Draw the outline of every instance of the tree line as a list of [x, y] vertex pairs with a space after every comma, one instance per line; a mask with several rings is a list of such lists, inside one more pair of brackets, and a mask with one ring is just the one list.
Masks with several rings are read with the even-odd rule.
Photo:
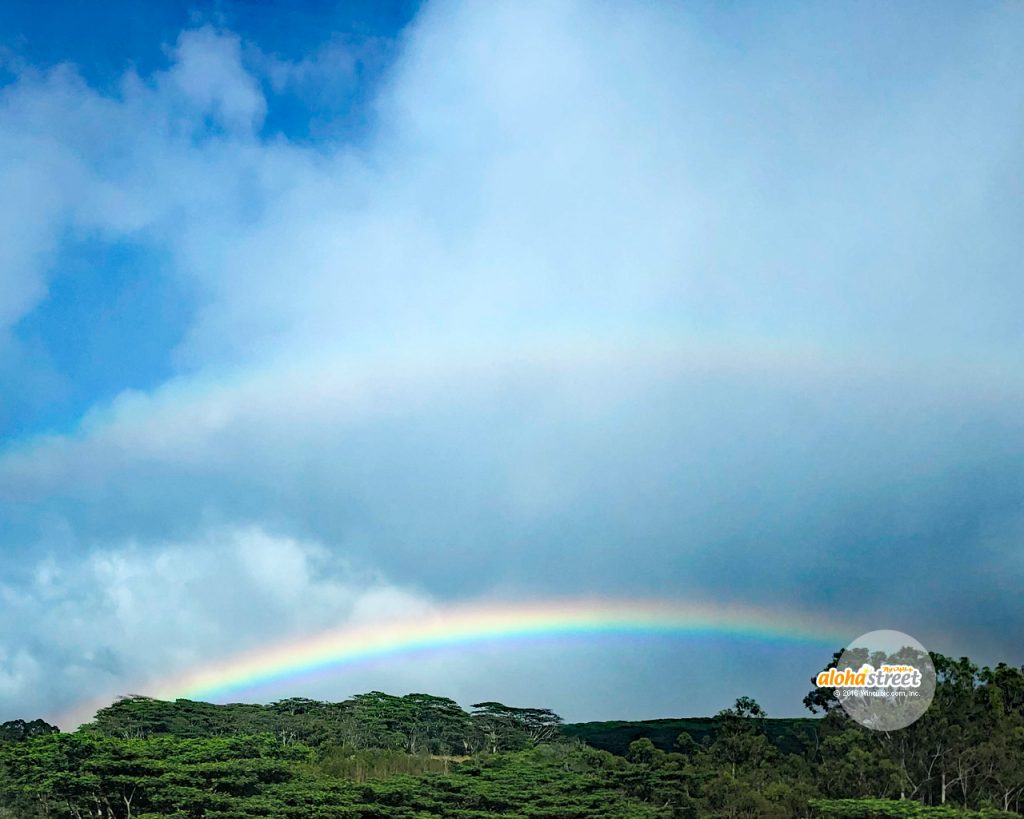
[[991, 668], [932, 654], [938, 677], [934, 702], [922, 718], [902, 731], [872, 732], [847, 717], [832, 690], [813, 688], [803, 702], [816, 719], [771, 722], [758, 703], [744, 696], [709, 720], [694, 721], [700, 730], [642, 736], [644, 723], [617, 723], [620, 736], [633, 724], [637, 735], [617, 755], [589, 746], [587, 726], [566, 726], [552, 710], [481, 701], [466, 710], [450, 699], [424, 694], [397, 696], [375, 691], [335, 703], [293, 697], [267, 705], [164, 701], [134, 695], [119, 699], [74, 733], [62, 734], [44, 722], [17, 720], [0, 725], [0, 819], [85, 819], [240, 819], [244, 817], [494, 817], [712, 817], [720, 819], [967, 817], [1019, 817], [1024, 809], [1024, 670], [1003, 664]]
[[492, 701], [474, 704], [469, 712], [449, 698], [419, 693], [400, 696], [374, 691], [339, 702], [323, 702], [305, 698], [289, 698], [268, 705], [250, 704], [219, 705], [182, 699], [171, 702], [140, 696], [124, 697], [97, 712], [92, 722], [80, 729], [86, 733], [124, 739], [142, 739], [155, 736], [194, 738], [270, 733], [283, 744], [300, 743], [312, 748], [339, 747], [354, 750], [379, 749], [403, 751], [409, 754], [468, 755], [484, 751], [492, 753], [524, 749], [559, 736], [562, 719], [550, 709], [515, 707]]

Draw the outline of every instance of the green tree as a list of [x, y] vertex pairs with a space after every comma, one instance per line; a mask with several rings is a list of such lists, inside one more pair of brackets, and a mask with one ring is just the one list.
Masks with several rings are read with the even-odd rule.
[[521, 748], [556, 739], [560, 736], [561, 717], [548, 709], [514, 707], [491, 701], [473, 704], [472, 718], [491, 752]]
[[721, 710], [716, 716], [716, 731], [710, 747], [711, 754], [728, 765], [731, 775], [735, 777], [739, 769], [744, 768], [752, 771], [766, 764], [774, 754], [774, 749], [768, 740], [765, 731], [766, 714], [759, 704], [748, 696], [737, 699], [733, 708]]

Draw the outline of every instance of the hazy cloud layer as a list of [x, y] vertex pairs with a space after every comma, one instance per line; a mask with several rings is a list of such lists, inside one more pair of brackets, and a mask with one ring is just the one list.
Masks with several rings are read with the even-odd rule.
[[197, 666], [202, 659], [244, 651], [269, 640], [280, 640], [323, 630], [345, 621], [360, 623], [381, 616], [414, 615], [430, 608], [424, 597], [399, 590], [373, 576], [355, 572], [319, 545], [271, 535], [260, 529], [213, 529], [191, 542], [128, 543], [96, 547], [77, 557], [40, 560], [19, 583], [0, 587], [6, 611], [0, 642], [5, 674], [0, 678], [3, 696], [22, 702], [22, 707], [50, 715], [69, 705], [68, 692], [76, 689], [93, 697], [119, 691], [126, 693], [178, 670]]
[[[3, 549], [0, 691], [13, 712], [56, 707], [239, 646], [344, 622], [361, 611], [442, 605], [446, 600], [588, 593], [745, 601], [825, 612], [862, 605], [851, 626], [903, 628], [939, 650], [1020, 661], [1024, 470], [1021, 188], [1023, 16], [1012, 6], [976, 10], [953, 26], [907, 13], [853, 8], [758, 15], [757, 26], [711, 11], [517, 4], [427, 6], [401, 38], [366, 137], [294, 141], [264, 133], [269, 94], [308, 93], [326, 71], [344, 88], [363, 53], [342, 39], [312, 45], [309, 59], [290, 63], [209, 25], [180, 33], [163, 71], [90, 88], [72, 66], [23, 67], [0, 96], [0, 354], [0, 402], [44, 403], [68, 375], [17, 334], [63, 274], [57, 258], [74, 241], [139, 248], [150, 282], [170, 280], [194, 305], [166, 353], [171, 378], [87, 408], [72, 429], [21, 436], [0, 453], [0, 545]], [[601, 667], [599, 650], [573, 650], [572, 686], [552, 683], [550, 705], [578, 716], [611, 717], [601, 703], [642, 716], [655, 706], [698, 714], [726, 704], [705, 679], [679, 694]], [[378, 670], [388, 680], [483, 698], [490, 678], [510, 697], [542, 695], [544, 652], [515, 660], [483, 653]], [[691, 660], [675, 651], [612, 646], [619, 657], [647, 657], [649, 681], [669, 679]], [[797, 711], [808, 673], [779, 667], [767, 697], [775, 710]], [[705, 647], [739, 682], [749, 661]], [[138, 315], [139, 337], [161, 317]]]

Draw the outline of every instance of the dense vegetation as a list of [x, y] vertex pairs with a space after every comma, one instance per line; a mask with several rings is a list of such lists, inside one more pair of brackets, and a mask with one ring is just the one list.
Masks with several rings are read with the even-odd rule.
[[[649, 738], [655, 747], [665, 751], [676, 751], [678, 737], [683, 733], [687, 734], [699, 745], [706, 745], [712, 741], [720, 724], [720, 719], [715, 717], [664, 719], [637, 721], [605, 721], [568, 724], [562, 727], [565, 737], [582, 739], [589, 746], [620, 755], [626, 755], [631, 743], [638, 739]], [[763, 723], [766, 736], [773, 746], [790, 753], [801, 753], [814, 736], [819, 720], [812, 718], [766, 718]]]
[[224, 705], [127, 697], [98, 712], [94, 720], [74, 733], [62, 734], [40, 720], [0, 725], [0, 818], [65, 817], [107, 819], [240, 819], [244, 817], [565, 817], [817, 817], [821, 819], [1019, 816], [1024, 808], [1024, 671], [1004, 665], [979, 669], [968, 661], [933, 655], [940, 681], [933, 706], [915, 725], [889, 734], [869, 731], [848, 719], [829, 690], [813, 690], [804, 701], [817, 719], [769, 720], [756, 702], [745, 697], [713, 718], [642, 723], [591, 723], [567, 726], [550, 710], [484, 702], [467, 711], [450, 700], [420, 693], [399, 697], [372, 691], [337, 704], [292, 698], [269, 705]]

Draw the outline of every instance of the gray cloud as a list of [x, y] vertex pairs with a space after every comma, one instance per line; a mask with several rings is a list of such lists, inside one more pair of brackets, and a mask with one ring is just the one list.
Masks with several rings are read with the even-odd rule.
[[229, 529], [209, 527], [190, 541], [98, 544], [76, 557], [45, 557], [28, 566], [30, 574], [18, 583], [0, 586], [6, 614], [0, 628], [4, 711], [19, 706], [52, 716], [65, 712], [80, 719], [90, 715], [81, 711], [82, 704], [124, 693], [148, 692], [154, 681], [214, 656], [228, 656], [261, 644], [383, 616], [413, 615], [430, 609], [432, 603], [421, 595], [389, 585], [378, 576], [353, 570], [319, 544], [277, 536], [255, 527]]
[[[1021, 402], [1020, 174], [1020, 15], [1010, 7], [977, 14], [957, 29], [899, 16], [883, 36], [847, 10], [776, 21], [742, 48], [716, 37], [712, 20], [664, 9], [600, 9], [551, 4], [469, 7], [441, 4], [426, 8], [405, 37], [366, 143], [305, 146], [255, 135], [266, 111], [258, 79], [286, 88], [313, 68], [257, 59], [265, 78], [244, 68], [245, 44], [209, 28], [182, 34], [165, 73], [127, 78], [113, 97], [88, 87], [68, 68], [23, 76], [4, 91], [0, 143], [28, 148], [0, 171], [25, 183], [23, 206], [0, 213], [0, 230], [12, 236], [0, 323], [15, 321], [44, 296], [48, 254], [67, 225], [110, 241], [137, 240], [170, 258], [173, 274], [195, 295], [199, 310], [175, 354], [180, 375], [148, 394], [129, 392], [91, 411], [74, 432], [13, 442], [0, 457], [0, 521], [11, 562], [8, 612], [0, 681], [11, 700], [39, 707], [32, 685], [60, 655], [65, 696], [89, 662], [105, 667], [104, 686], [122, 678], [127, 653], [95, 637], [125, 627], [110, 599], [83, 601], [75, 646], [16, 649], [18, 628], [45, 604], [39, 572], [86, 564], [104, 589], [128, 588], [150, 551], [186, 579], [213, 532], [264, 531], [288, 544], [309, 544], [425, 600], [579, 592], [777, 602], [821, 613], [858, 603], [884, 620], [863, 625], [907, 629], [940, 650], [1016, 660], [1024, 612], [1008, 591], [1024, 580], [1018, 552], [1024, 449]], [[195, 658], [265, 634], [266, 622], [239, 618], [250, 626], [207, 643], [177, 630], [159, 639]], [[796, 711], [808, 673], [779, 673], [771, 705]], [[650, 703], [694, 714], [724, 705], [695, 681], [691, 709], [654, 690]], [[98, 574], [111, 547], [138, 562], [128, 575]], [[632, 700], [607, 675], [594, 688], [624, 711]], [[290, 628], [311, 627], [297, 602], [274, 612]], [[233, 563], [202, 563], [203, 584], [233, 574]], [[343, 44], [316, 58], [317, 66], [352, 64]], [[163, 607], [130, 621], [174, 630]], [[597, 659], [580, 651], [575, 673], [593, 673]], [[248, 612], [256, 590], [223, 601]], [[901, 60], [908, 26], [918, 39]], [[844, 31], [835, 57], [821, 50]], [[648, 655], [679, 665], [662, 646]], [[477, 672], [505, 667], [492, 657]]]

